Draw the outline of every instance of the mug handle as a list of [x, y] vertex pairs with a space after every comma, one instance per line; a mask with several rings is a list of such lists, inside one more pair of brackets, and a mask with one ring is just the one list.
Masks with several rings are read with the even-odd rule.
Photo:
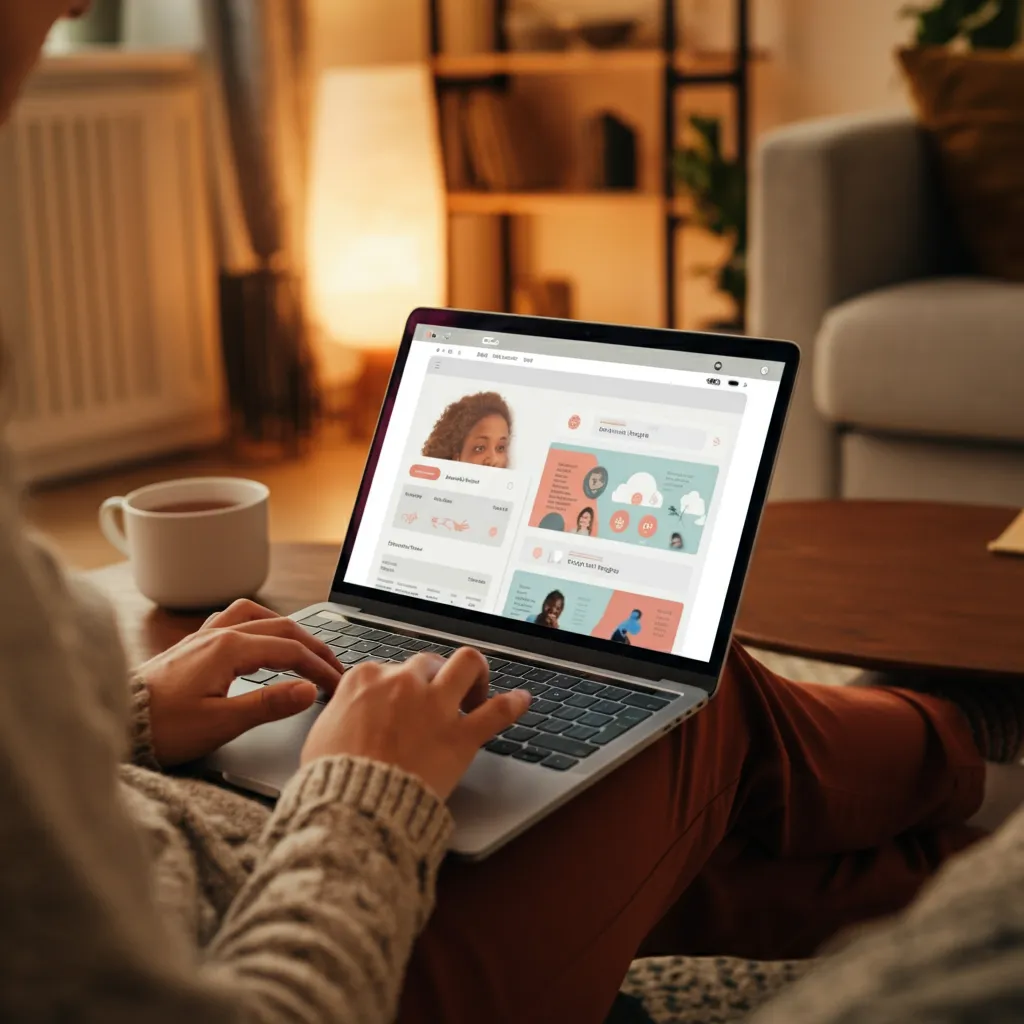
[[[129, 550], [127, 538], [124, 531], [123, 524], [125, 501], [124, 497], [118, 496], [105, 499], [99, 511], [99, 524], [102, 532], [107, 540], [125, 556], [129, 556]], [[119, 526], [117, 514], [119, 510], [121, 514], [121, 523]]]

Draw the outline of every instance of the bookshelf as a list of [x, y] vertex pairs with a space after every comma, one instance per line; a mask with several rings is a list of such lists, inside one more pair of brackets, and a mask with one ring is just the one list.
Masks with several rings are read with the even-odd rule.
[[[453, 56], [441, 54], [432, 57], [432, 69], [440, 83], [455, 83], [504, 75], [532, 75], [607, 74], [619, 72], [640, 72], [663, 71], [670, 60], [678, 74], [723, 75], [727, 77], [735, 64], [732, 52], [709, 52], [693, 50], [678, 50], [672, 56], [659, 49], [623, 49], [606, 51], [584, 50], [526, 52], [497, 52]], [[748, 57], [752, 61], [768, 59], [765, 51], [752, 51]]]
[[730, 89], [737, 144], [737, 157], [746, 170], [749, 165], [750, 141], [751, 69], [754, 62], [767, 59], [768, 54], [751, 46], [750, 0], [734, 0], [736, 33], [732, 50], [719, 54], [679, 48], [677, 0], [661, 0], [660, 46], [638, 49], [539, 51], [511, 51], [504, 27], [511, 0], [493, 0], [492, 51], [462, 55], [445, 54], [441, 28], [441, 0], [428, 0], [431, 64], [439, 96], [449, 89], [506, 89], [512, 76], [651, 74], [662, 79], [659, 119], [663, 158], [659, 191], [596, 190], [580, 191], [570, 189], [529, 192], [451, 191], [448, 196], [449, 215], [472, 214], [499, 217], [503, 307], [510, 311], [513, 297], [512, 218], [588, 206], [658, 208], [662, 218], [663, 324], [676, 327], [681, 314], [677, 277], [682, 228], [687, 220], [689, 200], [677, 194], [672, 158], [678, 143], [677, 103], [684, 90], [713, 87]]
[[690, 202], [684, 195], [667, 198], [660, 193], [622, 190], [497, 192], [478, 190], [448, 192], [448, 211], [452, 214], [527, 216], [599, 204], [605, 209], [610, 208], [649, 209], [654, 206], [685, 221], [690, 212]]
[[494, 192], [478, 190], [467, 190], [448, 193], [448, 208], [450, 213], [490, 215], [535, 215], [564, 209], [571, 207], [580, 208], [588, 205], [599, 204], [630, 208], [663, 204], [665, 198], [659, 193], [649, 193], [633, 191], [552, 191]]

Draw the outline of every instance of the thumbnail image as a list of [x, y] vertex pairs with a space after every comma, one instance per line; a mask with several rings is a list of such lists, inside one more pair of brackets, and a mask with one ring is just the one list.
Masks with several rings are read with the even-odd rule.
[[558, 445], [550, 447], [538, 492], [530, 517], [531, 527], [619, 541], [669, 551], [698, 553], [720, 467], [634, 453], [606, 451], [569, 445]]
[[538, 625], [592, 636], [618, 643], [632, 645], [662, 652], [670, 652], [682, 618], [683, 605], [675, 602], [517, 570], [514, 575], [502, 614], [506, 617], [530, 622]]
[[494, 390], [465, 395], [447, 405], [434, 424], [422, 447], [422, 455], [426, 457], [504, 469], [509, 468], [513, 425], [513, 414], [506, 400]]
[[565, 606], [565, 596], [558, 590], [553, 590], [544, 597], [540, 610], [534, 615], [527, 617], [527, 621], [550, 628], [560, 628], [560, 618]]
[[578, 515], [576, 519], [576, 527], [574, 533], [587, 536], [594, 536], [596, 512], [593, 506], [587, 506]]
[[607, 488], [609, 479], [607, 470], [601, 466], [597, 466], [589, 471], [586, 475], [583, 482], [583, 493], [588, 498], [598, 498]]
[[629, 638], [639, 636], [643, 628], [641, 609], [633, 609], [628, 618], [618, 625], [613, 632], [610, 638], [613, 642], [628, 644], [634, 642]]

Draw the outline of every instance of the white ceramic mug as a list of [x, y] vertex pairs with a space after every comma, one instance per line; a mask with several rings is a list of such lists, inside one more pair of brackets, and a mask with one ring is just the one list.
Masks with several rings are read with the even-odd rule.
[[[210, 609], [256, 593], [265, 582], [269, 569], [268, 488], [259, 482], [236, 478], [191, 478], [145, 486], [124, 497], [110, 497], [99, 509], [100, 528], [109, 542], [129, 558], [138, 590], [156, 603], [170, 609]], [[198, 510], [180, 510], [203, 505], [220, 506]]]

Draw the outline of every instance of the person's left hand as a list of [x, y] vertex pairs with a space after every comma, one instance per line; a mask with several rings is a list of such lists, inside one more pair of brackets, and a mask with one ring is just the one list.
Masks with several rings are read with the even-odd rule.
[[[293, 716], [314, 704], [318, 686], [332, 693], [344, 670], [329, 647], [292, 621], [245, 599], [210, 617], [200, 630], [137, 669], [148, 687], [150, 698], [150, 728], [155, 756], [163, 768], [181, 764], [204, 756], [257, 725]], [[237, 676], [263, 668], [294, 672], [311, 681], [279, 682], [237, 697], [227, 698], [228, 688]]]

